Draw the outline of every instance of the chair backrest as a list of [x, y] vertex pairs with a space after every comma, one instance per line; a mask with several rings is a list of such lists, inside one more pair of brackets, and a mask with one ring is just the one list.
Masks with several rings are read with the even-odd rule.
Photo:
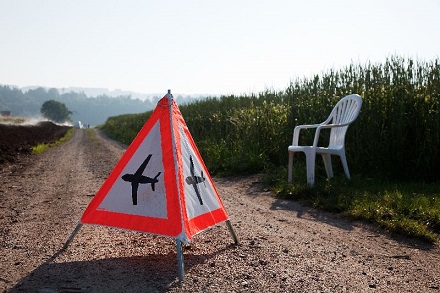
[[[357, 117], [360, 111], [362, 103], [362, 99], [358, 94], [353, 94], [344, 97], [336, 104], [326, 121], [330, 124], [349, 124], [353, 122]], [[338, 127], [332, 128], [330, 133], [329, 148], [336, 147], [334, 148], [344, 147], [345, 135], [349, 125], [342, 127]]]

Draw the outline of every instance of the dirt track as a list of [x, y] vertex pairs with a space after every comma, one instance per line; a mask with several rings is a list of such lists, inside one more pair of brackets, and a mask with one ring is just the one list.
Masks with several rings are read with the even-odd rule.
[[26, 157], [17, 164], [0, 166], [0, 254], [2, 258], [0, 266], [0, 289], [9, 292], [199, 292], [317, 292], [440, 292], [440, 248], [402, 238], [391, 238], [373, 228], [334, 215], [305, 208], [294, 202], [276, 199], [259, 181], [259, 176], [240, 178], [216, 178], [215, 182], [240, 241], [240, 245], [235, 246], [224, 223], [195, 236], [190, 244], [184, 246], [185, 281], [180, 285], [177, 278], [176, 249], [173, 239], [96, 226], [83, 226], [67, 250], [60, 255], [56, 255], [75, 227], [84, 210], [124, 151], [118, 144], [101, 138], [96, 132], [97, 139], [92, 140], [86, 130], [76, 130], [71, 140], [38, 156]]

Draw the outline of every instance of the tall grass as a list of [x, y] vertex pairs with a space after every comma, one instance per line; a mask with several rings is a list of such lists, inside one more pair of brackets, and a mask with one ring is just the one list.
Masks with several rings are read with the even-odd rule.
[[[351, 65], [338, 71], [332, 70], [309, 79], [297, 79], [283, 92], [268, 91], [255, 95], [236, 97], [232, 96], [219, 99], [208, 99], [195, 104], [185, 105], [181, 110], [193, 135], [201, 147], [202, 154], [206, 154], [210, 166], [215, 169], [236, 172], [257, 172], [265, 169], [269, 166], [285, 166], [287, 159], [286, 147], [290, 144], [294, 125], [321, 122], [326, 118], [337, 101], [347, 94], [356, 93], [360, 94], [364, 101], [360, 116], [348, 131], [346, 144], [348, 160], [352, 171], [366, 176], [410, 180], [438, 180], [440, 173], [440, 67], [438, 58], [431, 62], [415, 61], [398, 57], [392, 57], [382, 64]], [[311, 141], [313, 133], [306, 133]]]
[[[383, 64], [352, 64], [339, 70], [332, 70], [313, 77], [294, 80], [284, 91], [267, 90], [258, 94], [238, 96], [209, 97], [180, 107], [187, 124], [211, 172], [234, 173], [246, 173], [265, 172], [277, 166], [285, 166], [287, 162], [287, 146], [290, 145], [294, 126], [300, 124], [323, 122], [339, 99], [348, 94], [357, 93], [363, 97], [363, 105], [359, 117], [349, 128], [346, 139], [347, 156], [351, 172], [362, 176], [407, 180], [438, 180], [440, 175], [440, 65], [439, 58], [429, 62], [390, 56]], [[134, 115], [125, 115], [109, 118], [103, 128], [111, 136], [125, 143], [130, 143], [151, 113]], [[306, 139], [312, 140], [313, 133], [304, 133]]]
[[292, 102], [291, 123], [290, 128], [293, 129], [294, 125], [322, 121], [335, 103], [343, 96], [350, 93], [359, 93], [363, 99], [362, 111], [357, 120], [349, 129], [346, 139], [347, 154], [350, 166], [353, 171], [368, 176], [401, 179], [419, 179], [434, 180], [439, 179], [440, 121], [439, 103], [440, 99], [440, 68], [438, 59], [431, 62], [420, 62], [394, 57], [382, 64], [352, 65], [338, 72], [332, 70], [321, 77], [317, 76], [312, 80], [298, 81], [292, 84], [286, 92]]
[[120, 142], [129, 145], [135, 137], [151, 113], [150, 111], [149, 113], [133, 114], [129, 114], [111, 117], [109, 117], [104, 125], [99, 127], [110, 137]]
[[[260, 97], [254, 96], [236, 98], [231, 96], [220, 99], [213, 98], [180, 107], [180, 109], [186, 120], [188, 126], [197, 142], [206, 162], [213, 172], [240, 173], [252, 173], [264, 171], [267, 167], [283, 160], [285, 156], [285, 145], [269, 142], [283, 141], [287, 134], [284, 129], [288, 121], [288, 115], [289, 107], [285, 104], [279, 103], [274, 99], [278, 95], [267, 92], [265, 100]], [[208, 110], [208, 114], [203, 114]]]

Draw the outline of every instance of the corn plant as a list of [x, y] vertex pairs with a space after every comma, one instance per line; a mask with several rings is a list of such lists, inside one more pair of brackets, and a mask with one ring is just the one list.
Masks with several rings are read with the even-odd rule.
[[[363, 97], [363, 105], [358, 119], [349, 127], [346, 139], [346, 146], [348, 161], [352, 173], [370, 177], [383, 177], [400, 179], [427, 180], [438, 180], [440, 172], [440, 68], [439, 58], [430, 62], [416, 61], [399, 57], [391, 57], [381, 64], [353, 64], [338, 70], [333, 69], [310, 78], [296, 79], [284, 90], [278, 92], [269, 90], [256, 94], [237, 96], [208, 97], [180, 107], [183, 116], [209, 168], [218, 172], [235, 173], [247, 173], [264, 172], [273, 166], [284, 167], [287, 163], [287, 148], [291, 142], [294, 125], [323, 122], [338, 100], [347, 94], [358, 93]], [[104, 130], [113, 133], [114, 137], [127, 144], [134, 138], [150, 113], [133, 115], [125, 115], [109, 118], [104, 126]], [[306, 133], [305, 139], [312, 140], [314, 133]]]

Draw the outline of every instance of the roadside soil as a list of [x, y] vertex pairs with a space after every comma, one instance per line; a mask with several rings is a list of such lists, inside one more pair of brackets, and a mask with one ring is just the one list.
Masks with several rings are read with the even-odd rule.
[[0, 291], [9, 292], [247, 292], [440, 292], [440, 253], [438, 245], [432, 245], [401, 237], [392, 237], [380, 230], [364, 223], [351, 221], [337, 215], [308, 208], [292, 201], [278, 199], [266, 187], [259, 176], [224, 178], [213, 178], [240, 242], [236, 246], [225, 224], [221, 223], [195, 236], [192, 242], [184, 245], [185, 280], [180, 284], [177, 275], [176, 245], [173, 239], [100, 226], [84, 225], [65, 251], [59, 251], [74, 229], [88, 204], [124, 152], [124, 147], [106, 138], [98, 130], [75, 129], [72, 139], [37, 156], [23, 156], [14, 162], [0, 165]]
[[24, 125], [4, 124], [0, 123], [0, 164], [11, 163], [15, 162], [16, 159], [22, 155], [26, 155], [32, 153], [32, 147], [41, 144], [54, 142], [64, 136], [69, 128], [68, 126], [60, 126], [48, 121], [43, 121], [33, 125]]

